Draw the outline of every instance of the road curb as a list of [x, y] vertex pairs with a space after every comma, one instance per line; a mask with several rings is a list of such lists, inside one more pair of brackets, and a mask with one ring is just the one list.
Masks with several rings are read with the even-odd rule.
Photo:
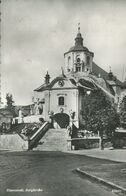
[[84, 171], [79, 168], [77, 168], [76, 171], [81, 174], [85, 176], [98, 182], [103, 184], [104, 185], [105, 185], [113, 189], [119, 190], [124, 193], [126, 193], [126, 189], [120, 186], [109, 181], [103, 179], [95, 176], [96, 175], [89, 174], [88, 172]]

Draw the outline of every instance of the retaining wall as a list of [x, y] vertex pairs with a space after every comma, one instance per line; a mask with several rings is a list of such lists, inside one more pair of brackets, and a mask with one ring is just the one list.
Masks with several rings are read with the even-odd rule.
[[1, 150], [4, 149], [19, 151], [23, 151], [28, 149], [28, 141], [23, 140], [18, 134], [4, 134], [6, 135], [2, 134], [4, 135], [0, 135], [0, 148]]

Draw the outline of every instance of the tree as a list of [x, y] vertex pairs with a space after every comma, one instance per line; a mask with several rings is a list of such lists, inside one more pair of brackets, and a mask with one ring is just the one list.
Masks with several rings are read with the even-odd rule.
[[104, 134], [108, 136], [109, 137], [111, 137], [112, 133], [118, 125], [119, 123], [119, 117], [116, 111], [116, 109], [114, 105], [110, 99], [99, 89], [100, 90], [92, 91], [90, 95], [86, 94], [85, 95], [84, 100], [84, 104], [83, 119], [85, 123], [85, 129], [86, 129], [95, 133], [99, 133], [101, 137], [101, 148], [103, 148], [103, 136]]
[[123, 128], [126, 128], [126, 96], [124, 96], [120, 105], [120, 123]]
[[13, 100], [12, 94], [8, 93], [6, 94], [7, 106], [8, 108], [12, 108], [13, 106], [14, 101]]
[[121, 112], [122, 111], [126, 111], [126, 96], [124, 96], [120, 105]]

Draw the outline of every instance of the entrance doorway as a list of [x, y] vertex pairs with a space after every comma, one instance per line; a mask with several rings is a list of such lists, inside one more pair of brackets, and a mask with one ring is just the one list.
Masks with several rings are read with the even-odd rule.
[[59, 128], [66, 128], [69, 124], [70, 119], [68, 114], [64, 113], [56, 113], [53, 117], [54, 121], [61, 127]]

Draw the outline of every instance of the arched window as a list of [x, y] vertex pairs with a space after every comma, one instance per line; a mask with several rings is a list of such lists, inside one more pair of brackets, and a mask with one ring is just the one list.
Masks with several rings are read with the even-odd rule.
[[77, 62], [80, 63], [80, 58], [77, 57]]
[[64, 97], [62, 96], [61, 95], [58, 99], [58, 105], [63, 106], [64, 104]]
[[76, 72], [80, 72], [81, 70], [81, 65], [82, 64], [78, 63], [76, 65]]
[[90, 58], [91, 57], [87, 56], [87, 64], [90, 64]]
[[70, 65], [71, 57], [69, 55], [68, 60], [68, 65]]
[[77, 55], [76, 58], [76, 72], [80, 72], [81, 70], [81, 62], [80, 55]]

